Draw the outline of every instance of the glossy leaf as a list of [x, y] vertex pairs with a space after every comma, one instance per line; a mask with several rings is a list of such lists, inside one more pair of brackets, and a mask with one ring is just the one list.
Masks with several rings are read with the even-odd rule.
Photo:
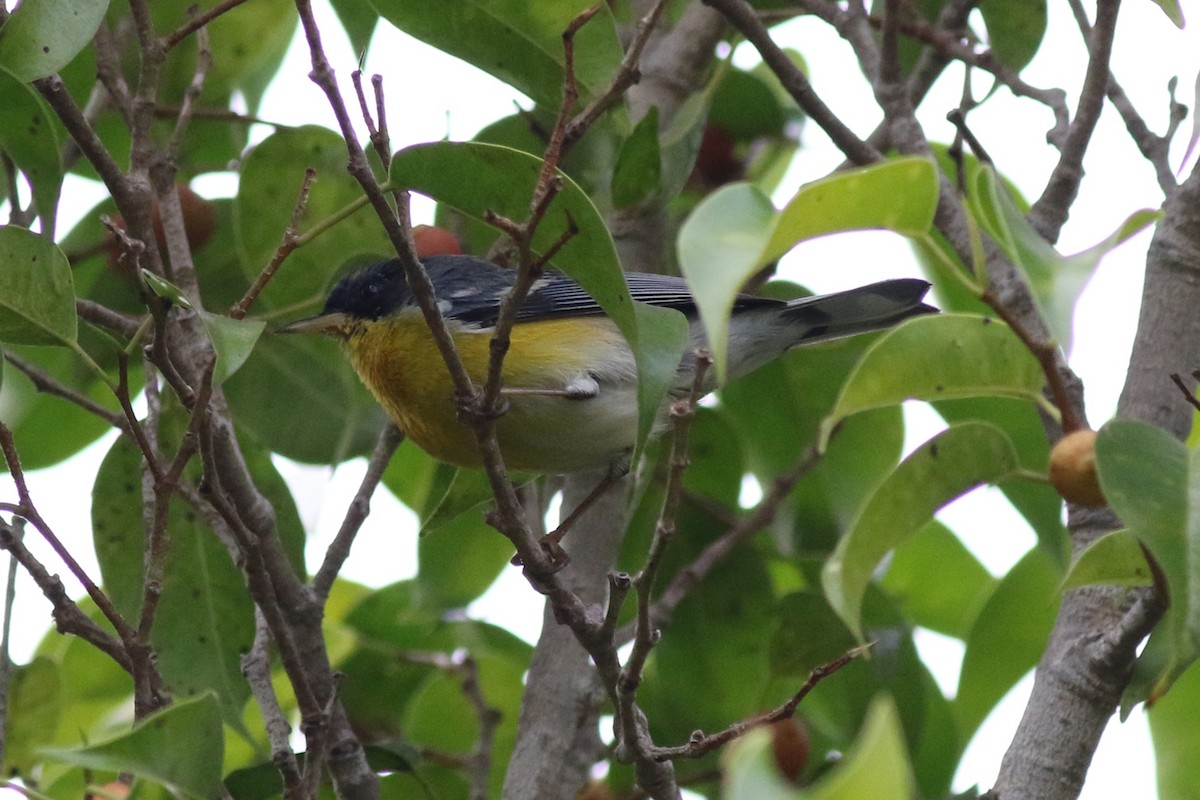
[[1153, 576], [1140, 543], [1135, 535], [1129, 530], [1118, 530], [1107, 534], [1094, 541], [1074, 560], [1063, 582], [1063, 591], [1082, 586], [1100, 584], [1123, 586], [1141, 586], [1153, 584]]
[[0, 341], [15, 344], [46, 345], [72, 345], [77, 335], [77, 321], [74, 290], [71, 269], [65, 256], [51, 240], [20, 227], [0, 226]]
[[1000, 247], [1006, 256], [1025, 271], [1059, 343], [1066, 349], [1070, 348], [1074, 307], [1079, 295], [1104, 255], [1159, 218], [1161, 211], [1141, 210], [1131, 215], [1111, 234], [1098, 244], [1071, 257], [1064, 257], [1033, 228], [1005, 185], [1001, 183], [993, 169], [983, 165], [974, 176], [976, 190], [971, 196], [971, 204], [982, 227]]
[[1008, 327], [990, 318], [959, 314], [939, 314], [914, 318], [888, 331], [871, 346], [843, 387], [841, 395], [822, 425], [821, 441], [826, 443], [835, 426], [843, 419], [862, 410], [896, 404], [913, 398], [930, 401], [977, 396], [1014, 397], [1040, 403], [1044, 376], [1038, 363]]
[[886, 553], [906, 541], [928, 522], [939, 508], [977, 486], [999, 480], [1017, 468], [1018, 462], [1011, 443], [1000, 430], [984, 423], [965, 423], [948, 429], [913, 452], [875, 491], [826, 564], [822, 576], [822, 583], [832, 606], [856, 635], [862, 640], [861, 605], [863, 594], [877, 566]]
[[[532, 98], [535, 102], [557, 107], [561, 100], [565, 73], [562, 35], [574, 17], [591, 5], [584, 0], [549, 3], [529, 3], [524, 0], [451, 0], [434, 4], [414, 3], [403, 0], [372, 0], [372, 5], [393, 25], [414, 37], [486, 71]], [[602, 6], [599, 14], [576, 32], [574, 40], [576, 77], [581, 97], [585, 102], [607, 87], [621, 60], [622, 51], [610, 12]]]
[[693, 290], [721, 381], [726, 377], [725, 356], [728, 320], [737, 292], [762, 266], [778, 258], [801, 241], [834, 232], [880, 228], [905, 233], [927, 232], [937, 203], [938, 191], [935, 165], [927, 159], [904, 158], [844, 172], [802, 187], [784, 209], [777, 213], [761, 189], [749, 184], [731, 184], [713, 193], [696, 208], [680, 230], [677, 244], [681, 269]]
[[956, 696], [953, 704], [964, 740], [968, 740], [995, 705], [1037, 662], [1045, 646], [1057, 613], [1061, 575], [1053, 558], [1041, 548], [1035, 548], [1025, 555], [1000, 581], [977, 615], [969, 633]]
[[801, 241], [832, 233], [856, 230], [882, 229], [908, 235], [927, 232], [931, 226], [939, 195], [936, 167], [931, 160], [923, 158], [900, 158], [881, 162], [872, 166], [843, 171], [802, 187], [780, 213], [763, 260], [768, 262], [781, 256]]
[[691, 328], [688, 321], [680, 311], [636, 302], [634, 308], [640, 345], [635, 350], [639, 374], [638, 391], [639, 424], [637, 453], [652, 431], [664, 398], [669, 390], [676, 387], [681, 376], [685, 386], [689, 387], [692, 376], [679, 373], [680, 359], [689, 342]]
[[246, 362], [265, 328], [266, 323], [261, 320], [237, 319], [205, 311], [200, 315], [215, 350], [217, 359], [213, 377], [213, 385], [220, 386]]
[[42, 0], [19, 4], [0, 31], [0, 66], [10, 71], [22, 82], [28, 82], [51, 75], [63, 68], [91, 41], [108, 7], [108, 0]]
[[688, 282], [704, 325], [719, 380], [724, 381], [729, 318], [736, 295], [749, 277], [761, 267], [763, 255], [775, 224], [776, 213], [769, 199], [754, 185], [736, 182], [710, 194], [689, 216], [678, 234], [678, 249], [681, 269]]
[[[950, 424], [971, 420], [988, 422], [1004, 430], [1014, 445], [1022, 468], [1039, 473], [1046, 473], [1050, 448], [1039, 409], [1027, 401], [1004, 397], [982, 397], [937, 401], [932, 406]], [[1064, 566], [1068, 563], [1069, 538], [1062, 520], [1062, 499], [1050, 484], [1017, 478], [1000, 482], [999, 487], [1008, 500], [1033, 528], [1042, 547]]]
[[1166, 579], [1170, 604], [1156, 634], [1161, 641], [1138, 661], [1131, 691], [1144, 692], [1149, 703], [1155, 701], [1200, 654], [1200, 563], [1195, 542], [1200, 541], [1200, 509], [1197, 505], [1196, 488], [1200, 483], [1200, 466], [1196, 465], [1198, 456], [1164, 430], [1135, 420], [1112, 420], [1099, 431], [1096, 443], [1097, 470], [1105, 496], [1112, 508], [1147, 549]]
[[52, 760], [92, 769], [130, 773], [158, 781], [196, 800], [217, 800], [222, 794], [221, 772], [224, 747], [224, 734], [217, 702], [213, 696], [208, 694], [189, 700], [178, 700], [172, 705], [149, 716], [124, 735], [102, 742], [71, 750], [61, 749], [46, 750], [43, 755]]
[[[4, 108], [4, 113], [0, 115], [0, 149], [4, 150], [20, 170], [29, 178], [44, 232], [53, 233], [58, 200], [62, 179], [62, 167], [59, 155], [59, 137], [52, 121], [52, 113], [43, 99], [8, 70], [0, 68], [0, 108]], [[4, 37], [0, 33], [0, 44]]]

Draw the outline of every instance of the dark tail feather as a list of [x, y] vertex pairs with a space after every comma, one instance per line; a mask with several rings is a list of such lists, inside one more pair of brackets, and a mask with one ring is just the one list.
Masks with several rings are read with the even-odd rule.
[[928, 282], [918, 279], [893, 279], [837, 293], [801, 298], [790, 302], [786, 316], [802, 321], [807, 329], [801, 341], [810, 342], [816, 340], [837, 338], [890, 327], [910, 317], [937, 312], [939, 310], [922, 302], [930, 287]]

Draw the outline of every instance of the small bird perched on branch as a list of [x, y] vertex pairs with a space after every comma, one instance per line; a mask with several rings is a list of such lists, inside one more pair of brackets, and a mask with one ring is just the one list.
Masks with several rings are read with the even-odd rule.
[[[549, 269], [534, 283], [517, 316], [503, 368], [503, 395], [508, 407], [496, 422], [496, 432], [506, 463], [513, 468], [543, 473], [562, 473], [608, 466], [626, 456], [635, 444], [638, 417], [636, 364], [625, 338], [596, 301], [568, 276]], [[379, 263], [342, 279], [331, 291], [321, 314], [285, 325], [279, 332], [316, 332], [340, 338], [356, 372], [404, 433], [435, 458], [455, 465], [477, 467], [481, 461], [473, 434], [458, 418], [454, 384], [397, 260]], [[918, 279], [895, 279], [837, 293], [785, 301], [740, 294], [735, 302], [729, 325], [728, 374], [731, 379], [746, 374], [796, 346], [890, 327], [910, 317], [937, 311], [922, 302], [930, 284]], [[441, 255], [422, 260], [466, 371], [478, 385], [485, 381], [500, 300], [516, 281], [516, 272], [471, 256]], [[691, 324], [690, 342], [668, 400], [686, 396], [692, 389], [695, 349], [706, 343], [693, 298], [683, 278], [627, 272], [626, 280], [632, 299], [684, 312]], [[705, 379], [704, 393], [715, 389], [715, 378]]]

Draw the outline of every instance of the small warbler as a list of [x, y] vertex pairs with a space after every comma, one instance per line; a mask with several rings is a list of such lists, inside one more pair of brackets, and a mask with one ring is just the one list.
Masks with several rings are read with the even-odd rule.
[[[637, 372], [632, 352], [616, 325], [576, 282], [560, 272], [548, 270], [534, 284], [518, 314], [503, 368], [503, 396], [509, 406], [495, 424], [501, 450], [509, 467], [541, 473], [561, 473], [610, 466], [634, 447], [637, 428]], [[458, 466], [480, 466], [474, 435], [458, 419], [452, 380], [397, 261], [391, 259], [345, 277], [332, 289], [321, 314], [285, 325], [280, 332], [317, 332], [340, 338], [356, 372], [405, 434], [435, 458]], [[889, 327], [907, 318], [937, 310], [921, 302], [930, 285], [918, 279], [896, 279], [838, 293], [785, 301], [740, 294], [735, 302], [729, 326], [727, 375], [732, 379], [745, 374], [796, 346]], [[443, 255], [422, 260], [466, 370], [477, 384], [485, 379], [500, 300], [514, 283], [516, 272], [470, 256]], [[694, 350], [706, 343], [692, 296], [683, 278], [628, 272], [625, 279], [634, 300], [681, 310], [691, 322], [691, 340], [667, 402], [687, 395], [693, 386]], [[703, 391], [716, 388], [711, 370]], [[666, 402], [657, 427], [665, 425]]]

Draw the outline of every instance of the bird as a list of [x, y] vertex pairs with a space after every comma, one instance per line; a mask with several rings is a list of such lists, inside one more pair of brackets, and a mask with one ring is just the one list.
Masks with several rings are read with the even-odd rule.
[[[501, 396], [507, 406], [494, 425], [501, 452], [509, 468], [541, 474], [562, 474], [610, 467], [633, 452], [638, 430], [637, 371], [633, 353], [615, 323], [579, 284], [561, 271], [547, 269], [535, 280], [517, 314], [503, 368]], [[330, 291], [321, 313], [279, 327], [282, 333], [320, 333], [340, 340], [353, 368], [397, 426], [422, 449], [440, 461], [462, 467], [482, 466], [474, 433], [459, 420], [454, 384], [397, 258], [373, 264], [341, 279]], [[931, 285], [921, 280], [902, 277], [840, 292], [785, 301], [739, 293], [734, 302], [728, 328], [727, 373], [731, 380], [751, 372], [797, 346], [883, 329], [937, 309], [922, 301]], [[492, 335], [502, 299], [515, 283], [518, 272], [470, 255], [436, 255], [421, 260], [466, 371], [478, 385], [486, 379]], [[691, 394], [697, 349], [707, 344], [695, 301], [683, 277], [629, 272], [624, 275], [632, 299], [682, 312], [690, 322], [689, 344], [655, 426], [656, 432], [666, 428], [669, 403]], [[717, 388], [710, 370], [701, 388], [704, 394]]]

